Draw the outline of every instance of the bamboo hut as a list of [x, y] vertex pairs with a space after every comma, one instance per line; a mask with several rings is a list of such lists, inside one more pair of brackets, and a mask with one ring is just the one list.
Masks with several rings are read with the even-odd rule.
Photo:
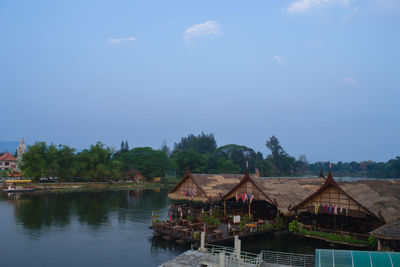
[[378, 180], [361, 180], [349, 182], [338, 182], [338, 185], [355, 200], [360, 203], [376, 217], [380, 219], [382, 223], [391, 223], [400, 218], [400, 180], [386, 179], [382, 179]]
[[174, 188], [169, 191], [168, 196], [170, 199], [177, 200], [185, 200], [189, 201], [198, 202], [208, 203], [217, 202], [221, 201], [223, 195], [224, 195], [231, 189], [238, 184], [243, 177], [243, 174], [191, 174], [188, 170], [182, 179]]
[[[251, 177], [246, 174], [240, 183], [229, 191], [223, 198], [227, 203], [228, 209], [235, 200], [240, 203], [241, 201], [247, 204], [249, 217], [251, 214], [257, 218], [269, 218], [275, 215], [278, 210], [282, 214], [287, 216], [290, 212], [289, 208], [297, 203], [316, 190], [323, 183], [324, 179], [320, 178], [263, 178]], [[242, 201], [244, 200], [239, 198], [244, 196], [251, 199], [248, 201]]]
[[239, 183], [223, 196], [224, 204], [224, 214], [237, 215], [243, 215], [248, 214], [249, 218], [252, 215], [258, 219], [267, 219], [274, 216], [276, 212], [276, 205], [270, 197], [258, 186], [254, 183], [254, 179], [260, 179], [255, 177], [251, 178], [247, 170], [246, 173]]
[[254, 183], [266, 194], [272, 199], [280, 213], [286, 216], [292, 215], [294, 213], [289, 209], [300, 201], [313, 192], [323, 184], [324, 179], [320, 177], [316, 178], [315, 177], [303, 178], [261, 178], [253, 179]]
[[296, 205], [290, 208], [303, 217], [304, 222], [325, 228], [334, 228], [345, 229], [354, 232], [367, 232], [377, 227], [386, 222], [390, 222], [400, 217], [398, 210], [400, 209], [400, 197], [398, 193], [400, 190], [400, 181], [388, 180], [362, 180], [350, 182], [344, 182], [336, 183], [333, 178], [330, 171], [328, 177], [320, 188]]

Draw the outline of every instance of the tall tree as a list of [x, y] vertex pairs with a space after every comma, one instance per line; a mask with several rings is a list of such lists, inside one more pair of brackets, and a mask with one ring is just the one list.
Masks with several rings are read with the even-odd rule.
[[37, 181], [42, 177], [46, 176], [47, 165], [47, 161], [46, 157], [47, 151], [47, 146], [45, 142], [36, 142], [35, 144], [29, 147], [28, 151], [24, 153], [24, 156], [22, 160], [21, 168], [24, 176], [32, 178], [32, 180]]
[[165, 175], [170, 166], [170, 162], [168, 158], [164, 152], [159, 150], [154, 150], [149, 147], [137, 147], [123, 154], [119, 159], [122, 164], [122, 170], [127, 172], [131, 169], [136, 169], [140, 171], [145, 178], [151, 178]]
[[186, 137], [182, 137], [180, 142], [174, 144], [174, 152], [181, 151], [186, 151], [193, 150], [201, 154], [209, 154], [213, 153], [216, 149], [217, 148], [217, 144], [214, 136], [211, 132], [210, 134], [205, 134], [203, 131], [200, 135], [196, 136], [192, 134], [190, 134]]
[[280, 176], [283, 175], [291, 175], [296, 174], [296, 168], [295, 163], [296, 161], [294, 157], [290, 157], [285, 151], [280, 144], [278, 139], [274, 136], [272, 136], [266, 143], [267, 148], [271, 150], [271, 154], [266, 158], [269, 159], [273, 163], [275, 175], [276, 174]]
[[204, 173], [207, 163], [207, 156], [199, 153], [192, 149], [191, 150], [179, 151], [173, 154], [173, 158], [175, 162], [178, 175], [183, 177], [183, 175], [187, 169], [194, 173]]
[[171, 155], [171, 151], [166, 142], [167, 141], [163, 141], [161, 146], [160, 149], [160, 150], [164, 152], [167, 157], [170, 157]]

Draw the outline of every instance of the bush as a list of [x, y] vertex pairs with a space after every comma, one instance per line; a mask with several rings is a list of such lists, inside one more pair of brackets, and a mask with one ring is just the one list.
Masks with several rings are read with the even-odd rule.
[[206, 215], [207, 214], [204, 214], [200, 217], [201, 221], [202, 221], [206, 223], [207, 226], [212, 225], [216, 227], [219, 227], [221, 223], [221, 222], [218, 218], [214, 218], [214, 217]]
[[284, 224], [283, 218], [280, 217], [278, 213], [277, 213], [276, 217], [273, 223], [274, 229], [277, 231], [285, 229], [285, 225]]
[[263, 224], [258, 227], [258, 230], [261, 231], [270, 231], [274, 228], [273, 224], [267, 223], [265, 224]]
[[378, 241], [376, 237], [371, 235], [371, 236], [368, 237], [368, 242], [370, 247], [372, 248], [376, 248], [378, 244]]
[[296, 220], [293, 220], [293, 221], [289, 223], [289, 231], [292, 232], [298, 232], [302, 229], [302, 225]]

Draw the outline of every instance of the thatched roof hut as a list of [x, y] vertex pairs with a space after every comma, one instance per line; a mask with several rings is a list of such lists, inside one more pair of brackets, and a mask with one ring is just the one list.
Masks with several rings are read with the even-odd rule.
[[371, 234], [372, 235], [376, 237], [381, 239], [392, 240], [400, 240], [400, 219], [398, 219], [390, 223], [384, 225], [372, 231]]
[[366, 215], [370, 215], [377, 218], [382, 222], [389, 223], [400, 218], [400, 180], [388, 180], [384, 179], [378, 180], [360, 180], [349, 182], [334, 182], [331, 172], [329, 172], [327, 179], [321, 187], [306, 198], [301, 201], [295, 206], [291, 207], [292, 210], [296, 210], [309, 209], [313, 207], [315, 203], [333, 205], [346, 208], [351, 211], [349, 216], [357, 217], [361, 217]]
[[304, 210], [313, 211], [315, 210], [315, 205], [320, 206], [320, 205], [340, 208], [340, 212], [344, 214], [347, 209], [352, 212], [348, 216], [357, 217], [363, 217], [368, 214], [369, 215], [374, 216], [373, 212], [369, 211], [369, 209], [361, 204], [353, 198], [351, 194], [342, 189], [334, 180], [330, 171], [326, 180], [316, 191], [311, 194], [294, 206], [290, 208], [291, 210], [300, 211]]
[[244, 176], [241, 174], [191, 174], [188, 170], [182, 179], [174, 188], [169, 191], [168, 197], [174, 200], [184, 200], [206, 202], [210, 202], [217, 201], [221, 200], [224, 195], [231, 189], [237, 185]]
[[338, 182], [338, 185], [353, 198], [371, 212], [378, 218], [387, 223], [390, 223], [400, 218], [400, 180], [393, 180], [381, 179], [379, 180], [361, 180], [350, 182]]
[[323, 178], [315, 178], [309, 177], [311, 178], [256, 178], [252, 179], [255, 184], [275, 203], [275, 205], [280, 212], [285, 215], [290, 215], [290, 208], [314, 192], [323, 184], [324, 180]]
[[285, 215], [289, 214], [289, 208], [299, 202], [318, 189], [325, 180], [322, 178], [268, 178], [262, 177], [258, 178], [245, 175], [241, 182], [230, 190], [223, 198], [225, 200], [232, 198], [234, 198], [237, 193], [245, 193], [254, 196], [254, 200], [266, 201], [277, 207], [278, 210]]

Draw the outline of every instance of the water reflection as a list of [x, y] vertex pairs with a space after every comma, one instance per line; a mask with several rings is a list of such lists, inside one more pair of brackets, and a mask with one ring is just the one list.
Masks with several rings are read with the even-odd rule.
[[16, 221], [26, 229], [32, 231], [38, 231], [52, 227], [63, 228], [68, 227], [73, 220], [82, 225], [87, 225], [93, 230], [102, 226], [110, 224], [115, 217], [119, 224], [124, 224], [128, 221], [144, 223], [149, 223], [152, 211], [165, 209], [168, 205], [168, 201], [165, 190], [158, 192], [151, 190], [134, 190], [126, 191], [122, 190], [120, 191], [82, 192], [58, 193], [48, 193], [18, 194], [1, 195], [1, 199], [14, 204], [14, 214]]

